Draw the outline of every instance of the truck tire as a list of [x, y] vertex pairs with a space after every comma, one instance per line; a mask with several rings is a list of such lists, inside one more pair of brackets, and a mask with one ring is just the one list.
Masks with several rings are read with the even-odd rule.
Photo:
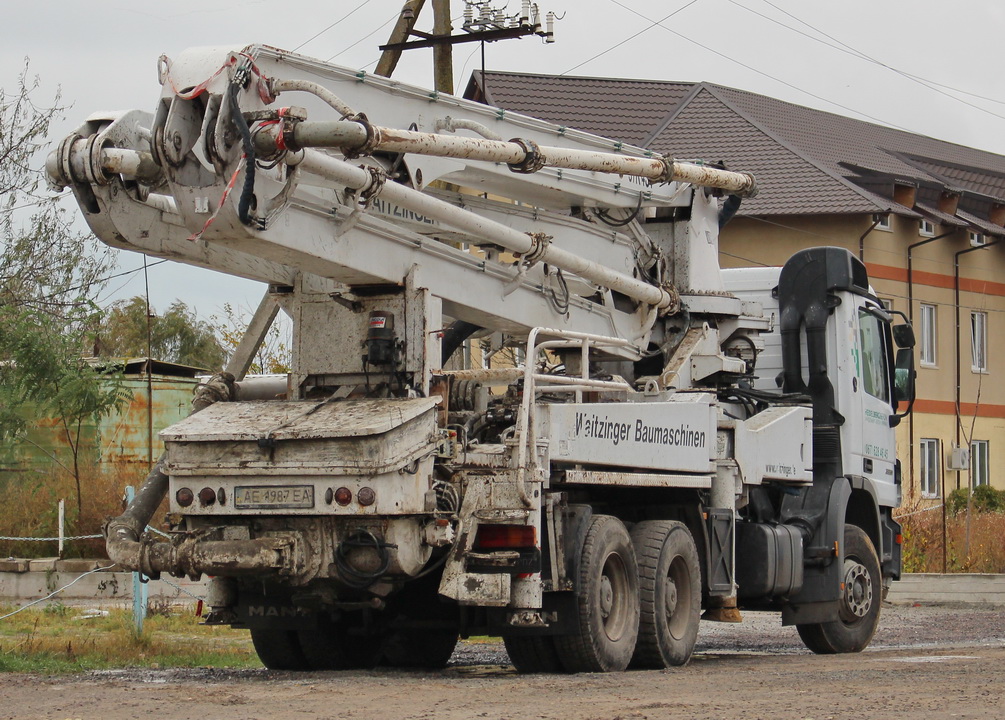
[[840, 599], [839, 618], [830, 622], [796, 625], [799, 635], [806, 647], [817, 654], [828, 654], [860, 652], [868, 646], [878, 625], [881, 603], [882, 579], [878, 557], [872, 542], [862, 529], [853, 525], [844, 525], [844, 549], [843, 588]]
[[409, 629], [393, 631], [384, 641], [383, 652], [387, 665], [395, 667], [430, 669], [440, 669], [446, 666], [458, 642], [458, 634], [432, 630], [416, 630]]
[[301, 649], [297, 632], [290, 630], [283, 630], [267, 628], [252, 628], [250, 631], [253, 645], [258, 656], [265, 667], [272, 670], [306, 670], [310, 667]]
[[567, 672], [608, 672], [625, 670], [632, 658], [638, 632], [639, 610], [639, 585], [636, 559], [630, 536], [621, 521], [612, 516], [594, 515], [580, 551], [579, 563], [576, 630], [573, 634], [556, 636], [555, 643], [561, 662]]
[[348, 632], [348, 622], [343, 618], [333, 620], [327, 616], [320, 620], [319, 625], [316, 629], [298, 631], [297, 635], [300, 647], [308, 667], [313, 670], [338, 670], [369, 669], [375, 667], [380, 659], [381, 651], [380, 639], [376, 636], [352, 635]]
[[559, 673], [564, 671], [553, 637], [547, 636], [504, 636], [504, 643], [511, 662], [518, 672], [526, 674], [535, 673]]
[[676, 521], [646, 521], [634, 526], [631, 535], [638, 562], [640, 605], [639, 634], [632, 662], [632, 667], [647, 668], [661, 668], [684, 665], [690, 658], [696, 642], [700, 622], [701, 588], [700, 566], [696, 547], [690, 532], [684, 524]]

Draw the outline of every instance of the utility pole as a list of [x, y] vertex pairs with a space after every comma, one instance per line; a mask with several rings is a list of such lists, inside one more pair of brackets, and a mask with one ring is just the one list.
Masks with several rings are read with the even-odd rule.
[[[434, 86], [437, 91], [453, 95], [454, 90], [452, 61], [452, 44], [448, 43], [434, 44], [433, 52]], [[433, 35], [440, 37], [450, 37], [453, 28], [450, 23], [450, 0], [432, 0], [433, 18]]]
[[[459, 43], [482, 42], [484, 64], [484, 43], [533, 35], [539, 36], [547, 43], [554, 43], [554, 22], [558, 19], [553, 12], [548, 12], [543, 22], [537, 4], [527, 0], [521, 0], [521, 10], [514, 15], [506, 16], [504, 8], [496, 9], [489, 6], [490, 0], [465, 0], [463, 34], [452, 35], [450, 0], [430, 0], [433, 11], [433, 26], [431, 34], [413, 29], [419, 14], [426, 0], [409, 0], [404, 6], [387, 44], [380, 46], [382, 53], [374, 74], [390, 77], [404, 49], [433, 48], [434, 87], [439, 92], [452, 94], [454, 90], [452, 59], [452, 46]], [[414, 36], [419, 40], [408, 40]]]
[[[425, 4], [425, 0], [407, 0], [395, 25], [388, 40], [388, 45], [396, 45], [406, 42], [411, 35], [419, 14]], [[401, 56], [402, 48], [396, 47], [384, 50], [375, 70], [376, 75], [387, 77], [391, 76]]]

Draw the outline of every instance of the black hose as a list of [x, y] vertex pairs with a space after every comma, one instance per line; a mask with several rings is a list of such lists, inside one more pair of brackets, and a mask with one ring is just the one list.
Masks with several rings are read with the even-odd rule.
[[[355, 589], [364, 589], [372, 585], [384, 575], [389, 568], [391, 560], [388, 548], [396, 548], [396, 545], [382, 542], [371, 532], [365, 530], [346, 538], [337, 546], [335, 554], [335, 564], [341, 581], [346, 585]], [[352, 565], [348, 557], [349, 551], [357, 548], [372, 548], [376, 551], [380, 564], [376, 570], [372, 571], [361, 570]]]
[[741, 205], [742, 199], [739, 195], [730, 195], [723, 204], [719, 211], [718, 220], [718, 226], [720, 230], [733, 218]]
[[476, 332], [482, 329], [482, 327], [465, 321], [458, 320], [453, 322], [444, 332], [441, 347], [441, 364], [445, 365], [447, 361], [451, 356], [463, 343], [467, 339]]
[[239, 199], [238, 212], [240, 221], [246, 225], [251, 225], [253, 221], [250, 212], [252, 202], [254, 195], [255, 173], [255, 151], [251, 131], [241, 111], [237, 96], [240, 87], [239, 83], [234, 82], [228, 88], [228, 101], [234, 123], [241, 135], [243, 148], [246, 159], [244, 185]]

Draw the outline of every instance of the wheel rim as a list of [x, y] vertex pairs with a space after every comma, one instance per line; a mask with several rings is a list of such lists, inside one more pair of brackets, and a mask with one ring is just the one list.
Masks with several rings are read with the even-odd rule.
[[603, 629], [609, 639], [616, 642], [622, 638], [628, 630], [631, 617], [629, 598], [630, 586], [626, 567], [621, 557], [616, 554], [610, 554], [605, 560], [599, 585], [598, 605]]
[[684, 558], [678, 555], [671, 562], [664, 583], [664, 609], [669, 632], [675, 639], [680, 640], [685, 636], [689, 625], [689, 619], [692, 612], [692, 595], [691, 578]]
[[857, 558], [847, 557], [844, 564], [844, 591], [841, 613], [845, 622], [857, 622], [866, 616], [872, 608], [873, 602], [873, 588], [872, 579], [868, 569]]

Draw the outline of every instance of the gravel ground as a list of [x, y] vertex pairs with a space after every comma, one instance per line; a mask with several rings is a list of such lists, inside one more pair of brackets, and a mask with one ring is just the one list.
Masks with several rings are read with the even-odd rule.
[[58, 676], [0, 675], [0, 718], [131, 720], [140, 717], [203, 720], [277, 720], [313, 718], [348, 720], [469, 720], [473, 718], [575, 720], [654, 720], [679, 717], [695, 720], [872, 720], [998, 718], [1005, 716], [1005, 626], [1003, 609], [887, 606], [872, 647], [862, 654], [818, 656], [803, 648], [793, 628], [782, 628], [778, 613], [746, 613], [740, 625], [703, 623], [695, 656], [688, 666], [661, 671], [568, 675], [516, 675], [500, 642], [462, 642], [447, 669], [433, 673], [382, 668], [374, 671], [293, 673], [262, 670], [175, 669], [110, 671]]
[[[884, 605], [880, 625], [870, 647], [874, 649], [887, 648], [923, 648], [1005, 644], [1005, 608], [982, 609], [942, 606], [904, 606]], [[779, 612], [743, 612], [743, 622], [739, 624], [702, 622], [695, 652], [699, 654], [742, 653], [808, 653], [794, 627], [782, 627]], [[451, 660], [451, 666], [490, 665], [506, 665], [509, 661], [502, 643], [461, 643]]]

